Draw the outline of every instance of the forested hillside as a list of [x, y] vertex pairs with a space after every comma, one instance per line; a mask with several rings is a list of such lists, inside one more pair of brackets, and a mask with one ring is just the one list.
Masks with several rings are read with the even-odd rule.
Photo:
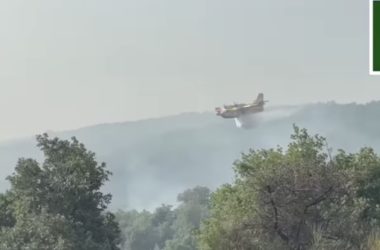
[[[292, 131], [292, 124], [307, 128], [312, 133], [319, 133], [328, 138], [329, 147], [345, 149], [349, 151], [355, 151], [363, 146], [370, 146], [380, 151], [380, 102], [374, 102], [363, 105], [353, 104], [342, 105], [333, 103], [307, 105], [300, 107], [274, 107], [257, 116], [258, 120], [255, 128], [250, 130], [236, 129], [233, 120], [223, 120], [211, 113], [190, 113], [161, 118], [113, 124], [103, 124], [71, 131], [48, 133], [65, 139], [75, 135], [90, 150], [96, 152], [98, 160], [106, 162], [108, 167], [113, 173], [105, 189], [113, 194], [111, 208], [136, 209], [153, 209], [162, 203], [175, 204], [177, 194], [198, 185], [205, 186], [214, 189], [220, 185], [232, 181], [234, 176], [231, 166], [234, 161], [239, 158], [242, 152], [247, 152], [249, 148], [267, 148], [279, 145], [286, 146], [290, 140], [289, 135]], [[4, 177], [12, 173], [19, 157], [31, 157], [41, 160], [42, 156], [37, 149], [35, 138], [0, 143], [0, 162], [2, 169], [0, 178], [4, 180], [0, 184], [3, 191], [8, 187]]]
[[152, 213], [145, 211], [118, 212], [117, 217], [122, 233], [122, 249], [127, 250], [176, 250], [181, 249], [194, 250], [198, 249], [205, 250], [259, 250], [263, 249], [280, 250], [368, 250], [380, 250], [380, 218], [379, 214], [380, 196], [380, 157], [371, 147], [364, 147], [354, 153], [348, 153], [340, 149], [333, 155], [327, 146], [328, 140], [322, 136], [309, 134], [307, 130], [295, 126], [288, 147], [252, 150], [240, 157], [233, 166], [236, 176], [233, 182], [221, 186], [210, 195], [207, 188], [199, 187], [187, 190], [178, 196], [181, 205], [176, 210], [166, 205], [159, 207]]

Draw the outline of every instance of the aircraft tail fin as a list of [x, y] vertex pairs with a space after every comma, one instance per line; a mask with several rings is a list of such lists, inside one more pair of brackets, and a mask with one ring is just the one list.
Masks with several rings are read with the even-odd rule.
[[264, 104], [264, 94], [263, 93], [259, 93], [255, 101], [253, 102], [256, 104]]

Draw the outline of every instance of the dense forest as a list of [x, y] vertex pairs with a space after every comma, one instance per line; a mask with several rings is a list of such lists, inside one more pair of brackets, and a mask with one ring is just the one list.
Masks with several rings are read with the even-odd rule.
[[333, 153], [326, 138], [319, 135], [312, 135], [306, 130], [293, 125], [293, 131], [289, 145], [265, 149], [253, 149], [241, 155], [233, 164], [234, 182], [222, 185], [212, 193], [207, 187], [199, 186], [185, 190], [177, 196], [178, 205], [174, 206], [163, 204], [151, 212], [134, 210], [111, 212], [107, 208], [111, 201], [111, 195], [102, 192], [101, 187], [108, 181], [111, 174], [104, 163], [98, 163], [94, 153], [88, 150], [74, 137], [70, 140], [52, 139], [46, 134], [37, 136], [37, 144], [43, 155], [43, 162], [27, 158], [20, 158], [13, 173], [7, 178], [11, 187], [0, 196], [0, 247], [5, 250], [24, 249], [55, 249], [59, 250], [74, 249], [172, 250], [215, 249], [225, 250], [268, 249], [287, 249], [291, 250], [314, 249], [380, 249], [380, 158], [373, 148], [363, 147], [353, 154], [340, 149]]

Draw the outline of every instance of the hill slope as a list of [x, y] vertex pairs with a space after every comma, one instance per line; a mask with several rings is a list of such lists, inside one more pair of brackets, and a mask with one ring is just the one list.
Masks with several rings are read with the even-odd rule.
[[[380, 102], [373, 102], [365, 105], [350, 104], [342, 105], [333, 103], [308, 105], [300, 107], [285, 107], [269, 108], [267, 112], [262, 113], [257, 116], [257, 126], [252, 130], [236, 129], [233, 120], [224, 120], [210, 113], [191, 113], [141, 121], [99, 125], [66, 132], [52, 133], [51, 135], [66, 138], [75, 136], [91, 150], [95, 152], [99, 160], [107, 163], [109, 169], [114, 173], [105, 190], [113, 193], [113, 201], [112, 208], [152, 208], [162, 203], [174, 203], [177, 194], [187, 188], [197, 185], [204, 185], [215, 188], [221, 184], [233, 180], [232, 162], [250, 148], [266, 148], [278, 145], [284, 146], [288, 143], [293, 123], [306, 128], [313, 133], [318, 133], [328, 138], [329, 146], [335, 148], [343, 148], [349, 151], [354, 151], [363, 146], [371, 146], [380, 151]], [[0, 163], [2, 167], [0, 178], [3, 179], [12, 172], [18, 157], [30, 157], [41, 159], [41, 155], [35, 147], [35, 142], [33, 138], [0, 144]], [[8, 185], [6, 181], [1, 181], [0, 187], [3, 191]]]

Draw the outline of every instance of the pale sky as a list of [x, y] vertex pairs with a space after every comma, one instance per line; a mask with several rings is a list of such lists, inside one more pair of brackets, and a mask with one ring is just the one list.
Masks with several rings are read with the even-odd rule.
[[380, 77], [369, 77], [368, 72], [368, 1], [326, 0], [311, 1], [299, 0], [133, 0], [0, 0], [0, 140], [43, 132], [47, 130], [65, 130], [100, 123], [141, 119], [192, 111], [213, 111], [215, 106], [234, 101], [249, 101], [255, 98], [258, 92], [264, 92], [271, 105], [282, 104], [293, 104], [334, 100], [338, 102], [366, 102], [380, 98]]

